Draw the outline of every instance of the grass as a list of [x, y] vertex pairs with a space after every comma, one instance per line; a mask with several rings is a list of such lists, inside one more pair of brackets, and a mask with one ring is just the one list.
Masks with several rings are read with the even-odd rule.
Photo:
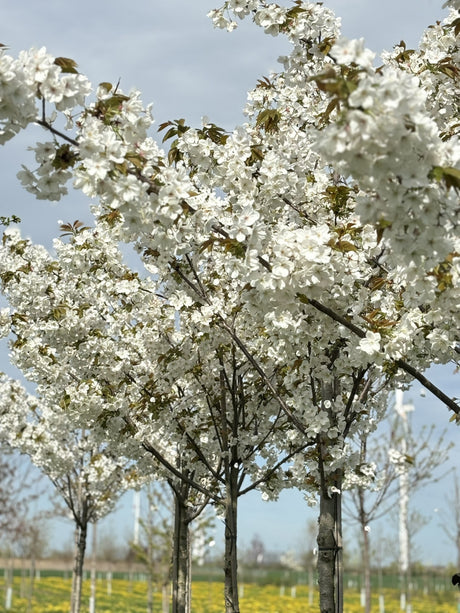
[[[242, 584], [240, 595], [240, 605], [242, 613], [318, 613], [319, 609], [317, 592], [310, 594], [308, 586], [300, 585], [293, 589], [270, 585]], [[28, 582], [22, 581], [20, 577], [15, 577], [11, 613], [69, 613], [70, 580], [57, 577], [46, 577], [36, 580], [32, 607], [28, 609], [28, 600], [26, 596]], [[112, 580], [110, 590], [106, 580], [101, 577], [97, 583], [96, 608], [97, 613], [145, 613], [147, 588], [145, 581]], [[213, 582], [194, 582], [192, 590], [192, 613], [223, 613], [223, 587], [221, 583]], [[412, 598], [412, 613], [457, 613], [457, 593], [450, 590], [425, 594], [415, 594]], [[345, 594], [344, 613], [363, 613], [359, 593], [355, 590], [347, 590]], [[385, 613], [401, 613], [398, 590], [384, 589], [383, 593], [385, 605]], [[82, 613], [89, 613], [89, 581], [84, 581]], [[5, 588], [0, 579], [0, 612], [5, 612]], [[154, 596], [154, 611], [161, 611], [161, 595], [157, 592]], [[379, 611], [378, 593], [374, 595], [372, 610]]]

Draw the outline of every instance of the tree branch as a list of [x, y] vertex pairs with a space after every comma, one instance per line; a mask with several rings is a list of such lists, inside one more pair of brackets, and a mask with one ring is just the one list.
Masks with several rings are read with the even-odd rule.
[[[453, 399], [448, 396], [421, 373], [416, 369], [402, 359], [397, 360], [391, 359], [392, 362], [400, 369], [404, 371], [418, 381], [436, 397], [444, 403], [444, 404], [458, 415], [460, 414], [460, 405], [456, 403]], [[346, 327], [360, 338], [366, 337], [366, 332], [351, 322], [345, 317], [339, 314], [328, 307], [320, 303], [316, 299], [307, 299], [309, 304], [319, 311]]]

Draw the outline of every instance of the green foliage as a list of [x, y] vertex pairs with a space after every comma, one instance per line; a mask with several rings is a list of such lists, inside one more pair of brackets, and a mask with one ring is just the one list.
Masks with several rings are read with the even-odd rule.
[[439, 293], [444, 291], [449, 288], [453, 288], [453, 278], [452, 271], [453, 263], [454, 259], [458, 259], [460, 256], [460, 254], [454, 252], [450, 254], [446, 257], [444, 261], [435, 266], [432, 271], [427, 274], [436, 278], [437, 284], [437, 289]]
[[71, 236], [75, 237], [80, 233], [91, 228], [88, 226], [84, 226], [83, 222], [77, 220], [72, 223], [65, 223], [60, 226], [61, 233], [61, 237], [67, 236]]
[[21, 222], [21, 220], [18, 216], [14, 215], [10, 215], [12, 216], [0, 216], [0, 225], [7, 227], [12, 224], [16, 224]]
[[430, 178], [444, 184], [449, 191], [452, 188], [459, 192], [460, 190], [460, 170], [456, 168], [452, 167], [448, 167], [434, 166], [430, 174]]
[[54, 63], [61, 68], [62, 72], [69, 73], [78, 74], [78, 70], [76, 69], [77, 63], [73, 59], [62, 57], [58, 57], [54, 59]]
[[259, 146], [255, 145], [251, 145], [250, 150], [251, 148], [251, 153], [249, 157], [246, 159], [245, 164], [248, 166], [252, 166], [260, 162], [264, 159], [264, 155], [262, 150]]
[[[113, 95], [107, 98], [102, 99], [97, 102], [93, 109], [89, 111], [90, 113], [103, 121], [107, 125], [113, 125], [116, 121], [119, 114], [120, 114], [123, 103], [129, 100], [129, 97], [117, 92], [116, 87], [113, 94]], [[111, 83], [103, 83], [102, 85], [111, 87]]]
[[411, 49], [407, 49], [407, 46], [404, 40], [401, 40], [398, 46], [403, 50], [395, 57], [395, 60], [399, 63], [404, 63], [408, 61], [413, 53], [415, 53], [415, 50]]
[[257, 117], [256, 122], [257, 127], [261, 128], [267, 133], [273, 133], [278, 131], [279, 124], [281, 117], [280, 112], [276, 109], [265, 109], [259, 113]]
[[72, 150], [70, 144], [66, 143], [59, 147], [56, 151], [55, 157], [52, 163], [53, 167], [57, 170], [65, 170], [73, 166], [78, 159], [78, 155]]
[[351, 207], [348, 204], [351, 188], [343, 184], [339, 184], [337, 185], [329, 185], [323, 193], [327, 198], [331, 205], [332, 210], [336, 218], [344, 217], [348, 215]]

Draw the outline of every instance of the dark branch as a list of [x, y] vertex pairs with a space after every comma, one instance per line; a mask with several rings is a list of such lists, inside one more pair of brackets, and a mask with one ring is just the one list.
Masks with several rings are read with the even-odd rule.
[[[457, 414], [460, 414], [460, 406], [453, 399], [448, 396], [416, 369], [403, 360], [391, 360], [396, 366], [417, 380], [436, 397], [444, 403], [449, 408]], [[308, 303], [316, 309], [346, 327], [360, 338], [366, 337], [366, 332], [351, 322], [345, 317], [337, 313], [324, 305], [313, 299], [309, 299]]]

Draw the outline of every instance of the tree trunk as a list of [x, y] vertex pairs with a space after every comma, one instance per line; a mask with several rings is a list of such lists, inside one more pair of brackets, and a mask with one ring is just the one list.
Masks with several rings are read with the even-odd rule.
[[320, 496], [320, 508], [319, 525], [317, 541], [318, 545], [318, 560], [317, 564], [320, 596], [320, 613], [343, 613], [342, 558], [341, 539], [341, 476], [338, 471], [333, 479], [331, 476], [330, 482], [337, 491], [329, 493], [326, 484], [321, 487]]
[[190, 613], [191, 607], [191, 566], [190, 533], [189, 528], [190, 522], [186, 506], [183, 502], [184, 498], [174, 491], [175, 511], [174, 546], [173, 547], [173, 575], [172, 579], [173, 589], [173, 600], [172, 613]]
[[358, 488], [360, 526], [362, 534], [363, 542], [362, 554], [363, 568], [364, 591], [365, 599], [365, 613], [370, 613], [371, 609], [371, 581], [370, 558], [370, 548], [369, 533], [367, 523], [367, 518], [364, 506], [364, 493], [362, 488]]
[[363, 560], [364, 593], [365, 593], [365, 613], [371, 613], [371, 583], [370, 560], [370, 551], [369, 534], [366, 528], [368, 526], [364, 526], [362, 531], [363, 539], [363, 548], [362, 552]]
[[5, 569], [5, 610], [11, 610], [13, 591], [14, 569], [14, 562], [12, 552], [9, 548], [7, 553], [8, 557], [8, 565]]
[[237, 515], [238, 493], [238, 467], [233, 461], [227, 472], [226, 496], [225, 505], [225, 550], [224, 567], [225, 583], [224, 592], [226, 613], [239, 613], [238, 579], [237, 572], [238, 568], [237, 559]]
[[153, 613], [153, 579], [151, 570], [148, 570], [147, 577], [147, 613]]
[[79, 525], [76, 525], [75, 530], [75, 545], [74, 564], [72, 578], [72, 586], [70, 608], [70, 613], [80, 613], [83, 576], [83, 567], [85, 555], [87, 534], [87, 522], [83, 522]]
[[147, 567], [147, 613], [153, 613], [153, 609], [154, 575], [154, 563], [152, 559], [152, 551], [151, 538], [148, 534], [148, 547], [147, 558], [148, 562]]
[[92, 531], [92, 545], [91, 568], [91, 573], [90, 596], [89, 613], [95, 613], [96, 609], [96, 584], [97, 576], [96, 578], [97, 566], [97, 526], [94, 521]]
[[34, 594], [35, 577], [36, 571], [36, 555], [34, 549], [31, 554], [30, 567], [30, 577], [29, 590], [27, 600], [27, 613], [31, 613], [32, 609], [32, 602]]
[[170, 593], [170, 583], [168, 582], [162, 584], [162, 613], [169, 613], [170, 609], [169, 607]]

